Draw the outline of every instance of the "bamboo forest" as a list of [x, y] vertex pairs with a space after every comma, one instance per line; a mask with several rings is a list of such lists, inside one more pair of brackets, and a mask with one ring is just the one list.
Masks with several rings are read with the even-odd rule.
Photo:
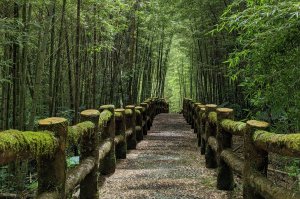
[[258, 199], [300, 199], [300, 0], [0, 0], [0, 198], [44, 198], [55, 199], [78, 198], [82, 199], [115, 198], [176, 198], [227, 199], [235, 198]]

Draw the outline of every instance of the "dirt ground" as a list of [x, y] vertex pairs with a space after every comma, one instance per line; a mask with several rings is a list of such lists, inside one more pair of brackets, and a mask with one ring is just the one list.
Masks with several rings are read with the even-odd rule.
[[205, 168], [205, 161], [204, 156], [201, 156], [196, 144], [197, 140], [196, 136], [184, 120], [182, 115], [176, 114], [161, 114], [156, 117], [153, 125], [147, 136], [138, 145], [136, 150], [131, 150], [127, 155], [127, 159], [123, 160], [118, 160], [117, 169], [113, 175], [107, 176], [100, 190], [100, 198], [105, 198], [109, 199], [116, 198], [140, 199], [149, 198], [170, 199], [181, 198], [222, 199], [241, 198], [241, 189], [238, 185], [234, 192], [230, 192], [220, 191], [216, 189], [216, 170], [210, 170]]

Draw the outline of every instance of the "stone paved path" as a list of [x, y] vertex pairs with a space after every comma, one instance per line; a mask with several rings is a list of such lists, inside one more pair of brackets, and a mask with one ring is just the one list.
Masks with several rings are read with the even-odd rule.
[[209, 170], [205, 168], [205, 164], [204, 156], [201, 156], [197, 148], [196, 141], [196, 136], [184, 120], [181, 114], [161, 114], [156, 117], [152, 127], [147, 136], [138, 145], [136, 150], [131, 150], [127, 155], [127, 159], [123, 160], [118, 160], [117, 169], [113, 175], [106, 177], [104, 184], [100, 189], [100, 198], [105, 198], [109, 199], [116, 198], [140, 199], [149, 198], [167, 199], [184, 198], [221, 199], [236, 198], [233, 194], [222, 191], [218, 191], [215, 187], [216, 181], [216, 170]]

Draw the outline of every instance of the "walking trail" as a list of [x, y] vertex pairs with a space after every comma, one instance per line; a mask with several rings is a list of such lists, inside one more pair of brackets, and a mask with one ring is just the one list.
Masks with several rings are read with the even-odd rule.
[[216, 190], [216, 170], [206, 169], [204, 156], [201, 156], [197, 145], [197, 136], [192, 131], [189, 126], [185, 121], [182, 115], [176, 114], [159, 114], [155, 119], [152, 128], [144, 138], [137, 146], [137, 150], [131, 150], [127, 155], [127, 159], [122, 160], [118, 160], [116, 172], [112, 176], [107, 176], [100, 189], [100, 198], [105, 198], [109, 199], [116, 198], [140, 199], [149, 198], [165, 199], [186, 198], [219, 199], [240, 198], [237, 193], [233, 193]]

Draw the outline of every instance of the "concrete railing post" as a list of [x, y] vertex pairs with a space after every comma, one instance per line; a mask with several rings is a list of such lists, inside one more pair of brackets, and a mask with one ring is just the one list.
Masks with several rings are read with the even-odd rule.
[[99, 198], [98, 174], [99, 166], [99, 153], [98, 149], [100, 137], [99, 126], [99, 120], [100, 112], [97, 110], [86, 110], [81, 112], [81, 122], [89, 121], [94, 123], [95, 127], [92, 132], [91, 132], [87, 135], [82, 137], [81, 143], [80, 146], [80, 161], [81, 161], [91, 156], [95, 158], [96, 161], [95, 166], [89, 174], [81, 181], [80, 186], [80, 199], [95, 199]]
[[115, 109], [115, 120], [116, 130], [115, 132], [116, 136], [120, 135], [124, 137], [124, 141], [120, 143], [116, 146], [116, 158], [119, 159], [126, 159], [127, 149], [127, 142], [125, 133], [126, 129], [125, 111], [125, 109]]
[[262, 174], [263, 176], [267, 176], [268, 160], [268, 152], [261, 149], [259, 149], [254, 145], [253, 140], [253, 135], [256, 130], [265, 130], [269, 127], [269, 123], [253, 120], [249, 120], [251, 121], [247, 121], [246, 130], [244, 137], [244, 157], [245, 161], [244, 166], [244, 175], [243, 194], [243, 198], [248, 199], [263, 199], [263, 197], [256, 193], [254, 188], [250, 185], [250, 181], [251, 173], [256, 172]]
[[200, 134], [198, 140], [199, 138], [198, 142], [200, 142], [200, 147], [201, 155], [204, 155], [205, 154], [206, 146], [205, 132], [206, 126], [206, 113], [205, 115], [206, 110], [206, 106], [204, 105], [200, 105], [201, 109], [200, 107], [200, 132], [199, 132]]
[[68, 123], [65, 118], [48, 118], [39, 121], [38, 125], [40, 130], [45, 130], [53, 132], [58, 139], [59, 145], [53, 156], [46, 155], [38, 158], [38, 195], [47, 192], [57, 192], [60, 198], [65, 199], [66, 197], [65, 191], [66, 173], [67, 166], [66, 161], [66, 147], [67, 129]]
[[137, 142], [136, 135], [136, 115], [135, 106], [133, 105], [129, 105], [125, 108], [132, 111], [132, 114], [130, 116], [126, 115], [126, 129], [132, 128], [132, 134], [127, 141], [127, 149], [136, 149]]
[[233, 109], [223, 108], [218, 108], [217, 111], [217, 136], [216, 136], [218, 143], [218, 149], [217, 153], [218, 165], [217, 186], [218, 189], [223, 190], [233, 190], [234, 186], [233, 172], [232, 168], [225, 163], [225, 161], [220, 158], [221, 152], [225, 149], [231, 149], [232, 147], [232, 134], [228, 132], [222, 130], [221, 126], [220, 124], [223, 119], [232, 119], [232, 121], [234, 116], [233, 113]]
[[149, 114], [148, 105], [147, 103], [141, 103], [140, 106], [142, 106], [144, 110], [143, 115], [143, 123], [144, 123], [143, 127], [143, 131], [144, 135], [147, 135], [148, 127], [147, 119], [149, 118]]
[[[216, 137], [216, 126], [215, 126], [209, 122], [208, 117], [210, 112], [214, 112], [216, 110], [217, 106], [217, 105], [212, 104], [208, 104], [207, 106], [206, 104], [206, 122], [205, 137], [206, 143], [207, 143], [210, 136]], [[206, 165], [207, 168], [215, 168], [217, 167], [216, 154], [209, 144], [206, 144], [206, 149], [205, 153]]]
[[114, 141], [115, 135], [115, 118], [114, 113], [115, 115], [114, 108], [115, 110], [114, 105], [105, 105], [100, 107], [100, 113], [101, 113], [106, 110], [111, 112], [112, 116], [108, 122], [102, 129], [101, 141], [104, 141], [109, 140], [112, 144], [111, 150], [109, 152], [101, 162], [100, 165], [101, 174], [106, 175], [114, 173], [116, 168], [116, 164], [115, 147]]
[[135, 108], [136, 112], [136, 137], [137, 141], [139, 141], [143, 140], [143, 134], [144, 136], [143, 129], [143, 114], [144, 114], [143, 112], [144, 108], [140, 106], [136, 106]]

